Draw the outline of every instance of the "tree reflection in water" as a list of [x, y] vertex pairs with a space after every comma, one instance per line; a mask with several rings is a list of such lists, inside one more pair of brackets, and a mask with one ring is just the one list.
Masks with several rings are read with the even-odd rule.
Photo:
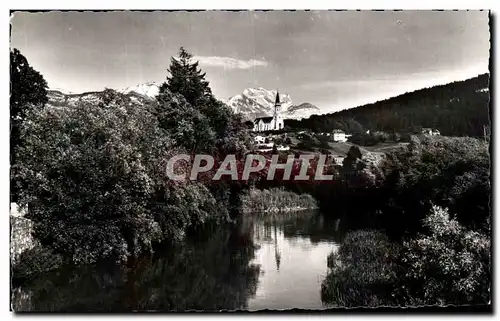
[[128, 267], [123, 267], [111, 265], [89, 266], [59, 269], [40, 276], [33, 281], [13, 291], [13, 308], [17, 311], [76, 311], [80, 312], [95, 311], [99, 312], [112, 311], [141, 311], [148, 310], [173, 311], [196, 310], [223, 310], [246, 309], [249, 297], [255, 295], [260, 267], [249, 263], [254, 257], [256, 248], [252, 240], [252, 235], [243, 229], [231, 230], [222, 229], [201, 240], [191, 240], [182, 245], [175, 246], [156, 258], [143, 258], [130, 263]]

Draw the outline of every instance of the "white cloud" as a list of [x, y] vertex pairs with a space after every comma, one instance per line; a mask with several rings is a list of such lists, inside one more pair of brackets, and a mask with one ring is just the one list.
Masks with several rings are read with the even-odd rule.
[[213, 67], [221, 67], [227, 69], [248, 69], [256, 67], [264, 67], [268, 66], [268, 62], [261, 60], [249, 59], [251, 60], [242, 60], [229, 57], [211, 56], [194, 56], [193, 59], [195, 61], [199, 61], [200, 65], [204, 66]]

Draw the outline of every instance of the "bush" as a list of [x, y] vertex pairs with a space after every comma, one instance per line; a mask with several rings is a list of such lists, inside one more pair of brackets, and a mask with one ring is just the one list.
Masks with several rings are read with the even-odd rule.
[[319, 144], [318, 142], [318, 147], [324, 149], [329, 149], [330, 147], [328, 141], [329, 143], [329, 137], [324, 135], [319, 135], [318, 138]]
[[296, 148], [300, 150], [311, 151], [315, 151], [316, 149], [309, 143], [302, 141], [300, 141], [296, 146]]
[[358, 230], [347, 234], [337, 252], [333, 252], [328, 258], [329, 273], [322, 284], [321, 291], [322, 301], [336, 306], [347, 307], [364, 307], [396, 304], [395, 299], [392, 295], [395, 284], [396, 270], [394, 263], [400, 248], [390, 241], [383, 233], [372, 230]]
[[467, 231], [454, 219], [450, 217], [446, 209], [434, 206], [431, 214], [426, 217], [422, 225], [429, 230], [429, 235], [422, 235], [416, 239], [405, 243], [402, 261], [404, 273], [404, 294], [409, 300], [408, 304], [488, 304], [490, 300], [491, 274], [490, 265], [490, 238], [474, 231]]
[[56, 254], [47, 248], [37, 245], [31, 249], [24, 251], [20, 256], [16, 264], [12, 266], [11, 273], [12, 271], [12, 282], [14, 285], [17, 283], [33, 279], [43, 273], [52, 270], [61, 266], [62, 262], [62, 257]]
[[335, 305], [348, 307], [365, 306], [394, 305], [400, 306], [433, 305], [487, 304], [490, 300], [491, 274], [490, 238], [474, 231], [467, 230], [454, 219], [450, 218], [447, 210], [435, 206], [423, 222], [427, 234], [422, 234], [401, 244], [389, 241], [385, 234], [370, 230], [361, 230], [348, 233], [337, 251], [328, 256], [329, 272], [322, 285], [322, 300]]
[[360, 133], [361, 134], [355, 134], [349, 138], [349, 141], [355, 144], [362, 146], [372, 146], [376, 145], [381, 142], [383, 142], [385, 138], [383, 136]]
[[318, 207], [316, 201], [310, 194], [297, 194], [293, 192], [287, 191], [282, 188], [272, 188], [268, 190], [251, 189], [245, 194], [241, 195], [242, 207], [243, 212], [247, 213], [254, 212], [271, 212], [290, 211], [306, 209], [314, 209]]

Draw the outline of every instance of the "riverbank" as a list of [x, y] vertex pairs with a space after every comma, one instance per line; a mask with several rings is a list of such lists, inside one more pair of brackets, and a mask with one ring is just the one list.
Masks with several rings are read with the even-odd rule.
[[292, 212], [317, 209], [318, 207], [317, 201], [310, 194], [299, 194], [288, 191], [282, 188], [273, 188], [264, 190], [254, 189], [250, 189], [250, 190], [241, 196], [241, 201], [242, 205], [241, 209], [244, 214], [253, 213], [269, 213]]
[[332, 227], [315, 212], [280, 214], [280, 220], [268, 220], [269, 216], [242, 216], [238, 223], [219, 226], [212, 232], [202, 237], [197, 236], [163, 249], [153, 257], [144, 256], [127, 265], [110, 264], [103, 262], [81, 265], [65, 265], [55, 270], [44, 273], [19, 286], [12, 286], [12, 308], [18, 312], [68, 312], [121, 313], [133, 311], [150, 311], [167, 312], [191, 310], [213, 312], [223, 310], [240, 310], [256, 311], [266, 309], [320, 309], [325, 308], [321, 299], [321, 281], [325, 278], [327, 254], [336, 247], [338, 236]]

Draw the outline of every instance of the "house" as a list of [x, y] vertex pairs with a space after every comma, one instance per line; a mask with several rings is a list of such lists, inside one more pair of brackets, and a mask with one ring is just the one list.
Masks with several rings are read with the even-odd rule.
[[337, 155], [333, 155], [333, 162], [337, 165], [342, 166], [343, 164], [344, 159], [345, 157]]
[[261, 143], [265, 143], [265, 141], [266, 137], [259, 135], [258, 135], [254, 137], [254, 142], [257, 144]]
[[332, 131], [333, 136], [333, 140], [336, 142], [347, 142], [347, 137], [349, 137], [345, 132], [339, 129], [336, 129]]
[[277, 151], [286, 151], [290, 150], [290, 147], [288, 146], [278, 145], [277, 147]]
[[274, 110], [273, 116], [256, 118], [254, 121], [254, 131], [258, 132], [265, 131], [276, 130], [280, 130], [284, 128], [284, 122], [282, 116], [280, 115], [281, 109], [281, 105], [279, 97], [279, 92], [277, 92], [275, 101]]
[[421, 133], [425, 135], [434, 136], [440, 135], [440, 132], [436, 129], [426, 128], [422, 128], [422, 129]]
[[273, 143], [264, 143], [256, 146], [256, 150], [260, 152], [268, 152], [273, 151], [274, 147], [276, 147], [276, 150], [279, 151], [286, 151], [290, 150], [290, 146], [276, 145]]

